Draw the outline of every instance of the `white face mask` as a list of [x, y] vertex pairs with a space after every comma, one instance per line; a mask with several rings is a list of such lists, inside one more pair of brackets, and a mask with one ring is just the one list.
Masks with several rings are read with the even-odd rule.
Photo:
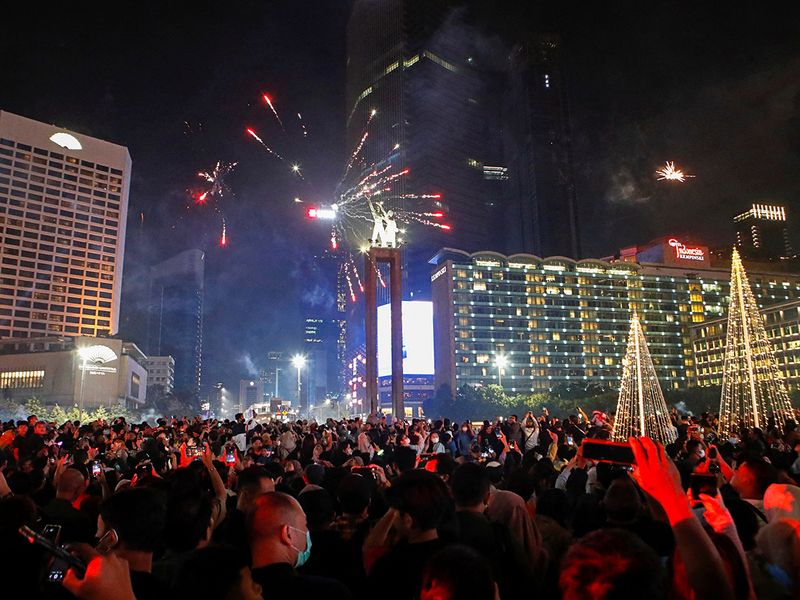
[[705, 452], [706, 451], [701, 449], [698, 453], [700, 458], [700, 459], [704, 459], [706, 454]]
[[434, 444], [438, 443], [439, 442], [439, 438], [431, 438], [431, 442]]

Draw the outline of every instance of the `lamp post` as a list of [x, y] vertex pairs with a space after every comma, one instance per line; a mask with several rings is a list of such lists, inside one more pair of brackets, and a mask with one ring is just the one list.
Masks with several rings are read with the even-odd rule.
[[496, 365], [498, 369], [498, 384], [502, 389], [502, 375], [503, 377], [505, 367], [509, 365], [508, 357], [502, 354], [496, 355]]
[[81, 379], [79, 397], [79, 416], [82, 421], [84, 408], [84, 392], [85, 378], [87, 362], [89, 358], [88, 353], [86, 348], [80, 348], [77, 350], [78, 356], [81, 360]]
[[293, 356], [292, 360], [292, 364], [297, 370], [297, 401], [298, 415], [300, 414], [301, 400], [301, 371], [306, 363], [306, 357], [302, 355], [298, 354]]

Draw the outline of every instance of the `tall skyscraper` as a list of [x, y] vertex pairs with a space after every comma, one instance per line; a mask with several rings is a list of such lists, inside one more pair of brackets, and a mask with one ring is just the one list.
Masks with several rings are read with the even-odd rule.
[[147, 339], [145, 345], [148, 355], [160, 356], [169, 355], [175, 359], [175, 394], [186, 394], [192, 399], [197, 399], [200, 389], [202, 365], [204, 273], [204, 255], [202, 251], [194, 249], [185, 251], [151, 268], [149, 276]]
[[736, 230], [736, 245], [743, 258], [753, 260], [769, 260], [774, 261], [790, 257], [792, 252], [788, 237], [787, 218], [786, 210], [784, 206], [753, 204], [750, 209], [738, 215], [734, 219]]
[[132, 163], [127, 148], [4, 111], [0, 111], [0, 296], [0, 338], [50, 335], [99, 336], [116, 334], [118, 328], [128, 197]]
[[400, 178], [393, 185], [391, 202], [410, 209], [420, 200], [408, 200], [412, 194], [441, 194], [441, 199], [428, 199], [418, 206], [445, 210], [452, 228], [450, 234], [437, 229], [411, 225], [404, 237], [405, 294], [416, 298], [428, 296], [430, 285], [426, 262], [442, 244], [463, 246], [475, 250], [491, 246], [490, 240], [494, 233], [491, 219], [492, 203], [485, 184], [483, 164], [495, 165], [495, 157], [486, 156], [492, 120], [487, 118], [486, 79], [480, 71], [474, 36], [457, 2], [446, 0], [356, 0], [348, 23], [346, 108], [348, 146], [356, 147], [372, 112], [376, 110], [362, 154], [367, 165], [390, 166], [393, 172], [409, 169], [408, 175]]
[[304, 330], [304, 352], [308, 360], [309, 402], [316, 404], [325, 400], [327, 394], [337, 394], [343, 391], [345, 386], [345, 345], [345, 321], [340, 319], [327, 319], [316, 316], [306, 318]]
[[581, 253], [572, 160], [570, 124], [567, 97], [567, 85], [562, 71], [561, 40], [555, 34], [537, 34], [514, 46], [509, 58], [509, 70], [506, 94], [504, 153], [509, 175], [506, 204], [507, 253], [523, 252], [543, 256], [564, 256], [578, 259]]

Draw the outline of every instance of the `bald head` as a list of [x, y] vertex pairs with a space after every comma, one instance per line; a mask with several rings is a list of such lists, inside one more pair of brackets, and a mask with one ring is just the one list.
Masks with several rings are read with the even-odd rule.
[[71, 501], [78, 497], [84, 491], [85, 485], [85, 480], [83, 474], [76, 469], [68, 468], [60, 476], [57, 487], [57, 497]]
[[290, 496], [280, 492], [269, 492], [258, 496], [254, 502], [248, 519], [249, 531], [251, 539], [275, 536], [280, 528], [286, 525], [305, 529], [305, 515], [299, 502]]
[[305, 514], [298, 501], [286, 494], [278, 492], [268, 492], [257, 497], [248, 516], [248, 529], [253, 563], [252, 567], [259, 567], [277, 563], [285, 563], [294, 564], [297, 555], [306, 548], [307, 527]]

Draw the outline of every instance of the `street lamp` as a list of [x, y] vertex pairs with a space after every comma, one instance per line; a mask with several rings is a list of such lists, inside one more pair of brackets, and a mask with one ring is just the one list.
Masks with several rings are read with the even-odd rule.
[[502, 354], [496, 356], [495, 363], [498, 369], [498, 384], [502, 389], [502, 375], [503, 377], [505, 367], [508, 366], [509, 362], [508, 357]]
[[301, 371], [306, 363], [306, 357], [302, 355], [298, 354], [293, 356], [291, 361], [293, 366], [297, 369], [297, 400], [298, 416], [301, 405]]
[[91, 359], [89, 347], [82, 347], [77, 350], [78, 357], [81, 359], [81, 380], [79, 398], [79, 417], [82, 421], [83, 416], [84, 402], [84, 395], [85, 377], [87, 362]]

